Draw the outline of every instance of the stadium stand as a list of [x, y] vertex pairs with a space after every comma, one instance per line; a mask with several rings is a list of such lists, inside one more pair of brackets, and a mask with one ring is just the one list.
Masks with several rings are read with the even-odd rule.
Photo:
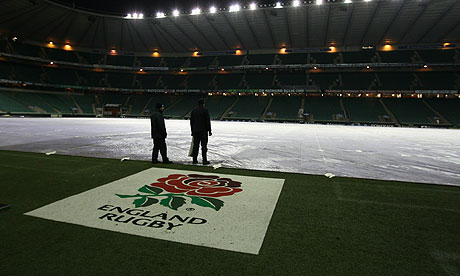
[[10, 78], [11, 70], [11, 64], [3, 62], [0, 62], [0, 78], [4, 79], [8, 79]]
[[95, 115], [95, 111], [94, 111], [93, 107], [95, 104], [95, 99], [94, 95], [90, 94], [85, 94], [83, 95], [73, 95], [73, 97], [80, 108], [81, 108], [82, 114], [87, 115]]
[[143, 111], [144, 109], [150, 101], [151, 99], [151, 95], [145, 94], [134, 94], [129, 97], [129, 100], [127, 104], [128, 110], [127, 114], [130, 115], [135, 116], [139, 116], [144, 115]]
[[339, 74], [333, 73], [310, 73], [309, 75], [309, 79], [311, 80], [313, 85], [317, 85], [318, 86], [322, 89], [332, 89], [338, 86], [340, 81], [340, 79]]
[[197, 104], [199, 99], [204, 97], [204, 95], [200, 93], [190, 93], [176, 96], [172, 96], [171, 99], [172, 105], [166, 108], [164, 112], [164, 116], [168, 118], [182, 118], [186, 116]]
[[215, 76], [216, 75], [206, 74], [197, 74], [193, 75], [190, 75], [188, 79], [187, 80], [187, 88], [190, 89], [206, 89], [210, 88], [211, 83]]
[[273, 54], [253, 54], [251, 55], [247, 55], [246, 59], [247, 57], [248, 64], [253, 65], [270, 65], [274, 64], [275, 55]]
[[64, 69], [53, 67], [46, 67], [44, 69], [47, 80], [47, 83], [65, 85], [76, 85], [78, 81], [75, 71], [68, 69]]
[[310, 63], [315, 64], [335, 64], [340, 63], [340, 57], [338, 53], [311, 53], [310, 56]]
[[227, 109], [234, 103], [237, 98], [236, 96], [209, 96], [206, 100], [206, 108], [208, 109], [210, 116], [211, 119], [220, 119], [224, 114]]
[[241, 88], [242, 82], [243, 74], [218, 74], [216, 78], [217, 85], [219, 89], [232, 89]]
[[400, 99], [388, 98], [384, 98], [383, 101], [388, 108], [396, 117], [401, 124], [408, 125], [434, 125], [445, 124], [445, 122], [436, 122], [442, 119], [435, 113], [420, 99], [404, 98]]
[[43, 52], [41, 47], [36, 46], [28, 44], [18, 42], [14, 42], [16, 43], [13, 43], [14, 54], [15, 54], [32, 57], [43, 57]]
[[44, 48], [47, 57], [51, 60], [59, 61], [63, 61], [77, 63], [79, 62], [78, 58], [75, 52], [73, 51], [67, 51], [58, 49], [48, 48]]
[[377, 75], [380, 81], [381, 85], [380, 87], [383, 89], [390, 90], [408, 90], [413, 88], [413, 83], [415, 79], [415, 77], [413, 73], [402, 72], [394, 73], [387, 72], [383, 73], [378, 73]]
[[150, 95], [150, 100], [144, 110], [144, 114], [150, 115], [155, 109], [156, 104], [159, 103], [163, 104], [167, 110], [172, 103], [169, 95], [165, 93], [152, 93], [151, 97]]
[[134, 79], [134, 74], [126, 73], [109, 73], [107, 74], [108, 78], [108, 83], [110, 87], [119, 88], [131, 88], [133, 87]]
[[106, 55], [106, 64], [108, 65], [125, 66], [132, 67], [134, 64], [134, 56], [115, 55]]
[[105, 55], [94, 53], [80, 52], [76, 52], [78, 58], [81, 63], [90, 64], [104, 64], [105, 62]]
[[78, 77], [80, 81], [80, 85], [90, 86], [95, 87], [106, 87], [107, 85], [107, 74], [102, 72], [94, 71], [90, 71], [78, 70], [77, 73]]
[[190, 63], [188, 67], [207, 67], [213, 65], [216, 58], [215, 56], [199, 56], [197, 57], [191, 57], [190, 59]]
[[273, 88], [277, 85], [274, 85], [274, 74], [272, 73], [249, 74], [249, 73], [245, 75], [245, 80], [247, 84], [250, 89], [261, 88]]
[[218, 56], [217, 59], [217, 65], [220, 66], [237, 66], [241, 65], [245, 56], [241, 55], [232, 55], [230, 56]]
[[395, 51], [382, 51], [378, 52], [379, 57], [380, 55], [381, 62], [386, 63], [411, 63], [416, 61], [416, 57], [414, 51], [406, 50], [399, 50]]
[[357, 52], [346, 52], [340, 53], [342, 56], [343, 63], [370, 63], [374, 62], [375, 58], [375, 52], [371, 51], [361, 51]]
[[135, 78], [138, 83], [137, 87], [145, 89], [154, 89], [158, 87], [161, 75], [138, 74], [137, 74], [136, 74]]
[[63, 114], [67, 114], [69, 115], [74, 113], [72, 109], [72, 108], [75, 104], [71, 104], [70, 100], [69, 100], [65, 98], [66, 96], [64, 95], [43, 93], [39, 95], [42, 99], [60, 113]]
[[372, 84], [375, 84], [375, 75], [372, 73], [340, 73], [341, 85], [342, 89], [353, 90], [366, 90], [371, 88]]
[[306, 97], [304, 103], [304, 113], [308, 113], [311, 117], [314, 122], [331, 122], [335, 121], [338, 122], [342, 121], [346, 121], [345, 115], [341, 106], [340, 102], [340, 98], [336, 97]]
[[42, 78], [43, 71], [41, 67], [34, 66], [23, 64], [16, 63], [13, 67], [14, 68], [13, 73], [15, 81], [16, 80], [27, 82], [41, 83], [42, 81], [41, 76]]
[[305, 72], [293, 72], [291, 73], [280, 73], [276, 75], [276, 77], [281, 86], [281, 87], [298, 86], [305, 87], [307, 84], [307, 76]]
[[31, 109], [37, 113], [48, 114], [56, 114], [59, 112], [50, 105], [41, 97], [39, 93], [27, 93], [21, 92], [23, 93], [12, 93], [13, 98], [19, 102], [20, 102]]
[[226, 115], [225, 113], [223, 119], [228, 119], [255, 120], [259, 120], [265, 110], [270, 99], [269, 97], [257, 96], [239, 96], [238, 99], [231, 109]]
[[454, 72], [427, 72], [425, 73], [416, 73], [416, 74], [422, 85], [421, 88], [428, 90], [453, 90], [457, 88], [456, 85], [457, 78]]
[[293, 54], [289, 53], [291, 54], [282, 54], [278, 55], [278, 59], [280, 60], [282, 64], [307, 64], [308, 62], [308, 55], [306, 54]]
[[13, 98], [13, 92], [1, 91], [0, 92], [0, 110], [2, 110], [6, 112], [14, 114], [14, 113], [25, 114], [33, 113], [36, 112], [30, 109], [24, 104], [20, 102]]
[[448, 120], [451, 124], [456, 126], [460, 126], [460, 99], [445, 99], [435, 98], [431, 98], [429, 99], [424, 99], [425, 103], [426, 102]]
[[266, 113], [265, 120], [288, 121], [299, 121], [299, 111], [302, 105], [302, 97], [298, 96], [280, 96], [278, 97], [273, 97], [270, 105]]
[[381, 103], [380, 99], [372, 98], [343, 98], [342, 100], [350, 122], [357, 123], [387, 123], [392, 122], [391, 117], [385, 110]]
[[139, 62], [139, 66], [150, 67], [157, 67], [161, 66], [162, 62], [162, 59], [157, 57], [136, 57], [136, 58]]
[[189, 58], [190, 57], [167, 57], [163, 59], [166, 65], [167, 66], [171, 68], [175, 68], [188, 67], [187, 63], [186, 63]]
[[455, 62], [455, 56], [456, 52], [455, 49], [448, 49], [444, 50], [428, 50], [416, 51], [424, 62], [435, 62], [433, 63], [442, 62], [451, 63]]

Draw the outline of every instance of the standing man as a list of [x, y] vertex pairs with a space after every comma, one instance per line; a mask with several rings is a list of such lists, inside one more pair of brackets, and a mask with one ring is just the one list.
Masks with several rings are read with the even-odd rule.
[[198, 106], [191, 112], [190, 125], [191, 123], [191, 130], [193, 138], [193, 155], [192, 153], [193, 160], [193, 164], [197, 164], [199, 160], [197, 160], [199, 148], [201, 142], [202, 157], [203, 165], [207, 165], [211, 163], [207, 159], [207, 153], [208, 135], [211, 136], [212, 134], [211, 127], [210, 118], [208, 110], [204, 106], [204, 100], [200, 99], [198, 102]]
[[156, 110], [152, 113], [150, 118], [151, 122], [151, 137], [153, 140], [152, 163], [158, 163], [158, 152], [162, 153], [161, 154], [162, 158], [164, 164], [173, 164], [167, 157], [167, 151], [166, 144], [165, 140], [167, 136], [165, 124], [164, 117], [163, 118], [164, 105], [160, 103], [156, 103]]

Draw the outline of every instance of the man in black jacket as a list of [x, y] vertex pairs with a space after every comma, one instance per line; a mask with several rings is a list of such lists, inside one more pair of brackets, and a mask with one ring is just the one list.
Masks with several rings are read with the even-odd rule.
[[152, 163], [158, 163], [158, 152], [160, 152], [162, 157], [163, 163], [168, 164], [172, 163], [167, 157], [167, 151], [166, 144], [165, 140], [167, 136], [165, 124], [164, 117], [163, 118], [164, 105], [160, 103], [156, 103], [156, 110], [152, 113], [150, 118], [151, 122], [151, 136], [153, 140]]
[[204, 100], [200, 99], [198, 102], [198, 106], [192, 111], [190, 120], [192, 136], [193, 136], [193, 145], [194, 143], [192, 158], [193, 156], [193, 164], [197, 164], [198, 162], [197, 160], [199, 148], [199, 144], [201, 143], [202, 154], [203, 164], [205, 165], [210, 164], [207, 159], [207, 153], [208, 133], [210, 137], [212, 134], [211, 127], [210, 118], [208, 110], [204, 106]]

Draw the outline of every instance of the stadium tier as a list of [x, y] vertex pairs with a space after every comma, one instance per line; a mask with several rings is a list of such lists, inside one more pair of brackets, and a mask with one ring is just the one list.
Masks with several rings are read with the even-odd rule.
[[269, 121], [273, 120], [280, 121], [299, 121], [299, 113], [300, 115], [304, 112], [298, 112], [301, 111], [302, 101], [302, 97], [296, 96], [281, 96], [279, 97], [273, 97], [269, 107], [268, 108], [264, 119]]
[[304, 103], [304, 113], [308, 115], [313, 122], [342, 122], [346, 121], [346, 118], [340, 102], [340, 98], [336, 97], [306, 97]]
[[343, 98], [342, 100], [344, 107], [347, 112], [348, 116], [350, 122], [359, 123], [396, 123], [392, 120], [391, 115], [386, 112], [382, 104], [380, 99], [364, 98], [365, 99], [357, 98]]
[[255, 121], [259, 119], [263, 114], [270, 100], [270, 97], [256, 96], [240, 96], [228, 112], [224, 115], [223, 119], [230, 119], [251, 120]]
[[385, 105], [396, 117], [400, 123], [407, 125], [423, 125], [446, 124], [438, 114], [424, 102], [418, 99], [390, 99], [382, 99]]

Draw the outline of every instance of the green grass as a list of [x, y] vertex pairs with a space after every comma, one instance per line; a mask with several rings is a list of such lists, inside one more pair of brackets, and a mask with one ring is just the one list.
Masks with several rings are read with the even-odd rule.
[[[147, 238], [47, 220], [23, 215], [24, 213], [53, 202], [127, 176], [151, 167], [150, 162], [105, 159], [0, 151], [0, 202], [12, 205], [9, 209], [0, 212], [0, 275], [7, 275], [368, 275], [457, 275], [460, 271], [460, 188], [446, 186], [335, 177], [331, 179], [321, 176], [219, 168], [218, 173], [281, 178], [286, 180], [259, 255], [252, 255]], [[175, 165], [166, 166], [170, 168], [211, 172], [213, 168], [196, 166]]]

